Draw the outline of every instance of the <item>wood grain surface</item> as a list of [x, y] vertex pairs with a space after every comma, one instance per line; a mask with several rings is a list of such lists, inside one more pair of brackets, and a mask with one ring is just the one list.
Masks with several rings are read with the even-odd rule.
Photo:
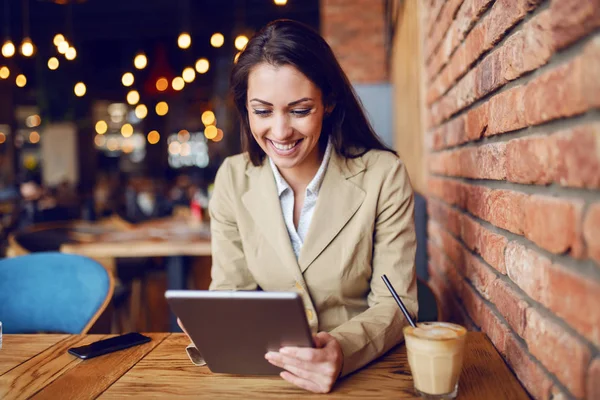
[[[153, 340], [149, 343], [89, 360], [82, 361], [66, 353], [67, 348], [99, 340], [102, 336], [27, 335], [29, 340], [24, 340], [23, 335], [6, 335], [5, 341], [12, 347], [9, 354], [0, 349], [0, 360], [4, 360], [3, 354], [10, 355], [10, 361], [0, 361], [0, 398], [86, 399], [90, 398], [119, 399], [126, 397], [144, 398], [202, 398], [219, 399], [242, 398], [273, 398], [356, 399], [391, 398], [416, 399], [404, 345], [400, 345], [378, 360], [357, 372], [339, 381], [332, 392], [326, 395], [319, 395], [306, 392], [277, 377], [245, 376], [211, 373], [209, 369], [192, 365], [184, 351], [189, 340], [182, 334], [148, 334]], [[528, 399], [529, 397], [485, 335], [479, 332], [469, 332], [465, 362], [459, 385], [459, 399]], [[29, 353], [19, 356], [20, 351], [26, 349]]]

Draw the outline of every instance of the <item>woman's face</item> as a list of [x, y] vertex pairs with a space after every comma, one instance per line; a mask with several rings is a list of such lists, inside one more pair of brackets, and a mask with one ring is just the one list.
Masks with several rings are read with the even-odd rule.
[[276, 67], [266, 63], [262, 63], [253, 68], [250, 72], [248, 79], [247, 107], [251, 132], [258, 144], [280, 169], [294, 169], [313, 168], [321, 163], [317, 144], [321, 133], [323, 118], [325, 110], [320, 89], [304, 75], [294, 67], [287, 65]]

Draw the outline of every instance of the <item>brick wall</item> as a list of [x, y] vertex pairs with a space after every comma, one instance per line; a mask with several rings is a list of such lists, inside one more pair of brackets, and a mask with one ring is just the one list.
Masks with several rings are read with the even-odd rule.
[[533, 397], [543, 399], [600, 399], [600, 110], [600, 0], [421, 0], [421, 4], [427, 163], [429, 269], [433, 286], [455, 320], [486, 333]]
[[320, 15], [321, 33], [332, 48], [339, 62], [353, 84], [374, 83], [386, 82], [388, 78], [386, 63], [384, 27], [385, 23], [384, 12], [384, 0], [320, 0]]

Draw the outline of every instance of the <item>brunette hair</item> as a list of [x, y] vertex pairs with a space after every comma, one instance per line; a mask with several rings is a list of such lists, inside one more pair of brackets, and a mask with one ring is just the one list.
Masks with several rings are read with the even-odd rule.
[[241, 133], [242, 149], [249, 154], [251, 162], [255, 165], [261, 165], [266, 155], [253, 138], [250, 128], [247, 107], [248, 78], [252, 68], [264, 62], [274, 66], [290, 65], [296, 68], [315, 84], [321, 91], [325, 108], [334, 108], [324, 116], [322, 132], [319, 145], [323, 150], [329, 136], [337, 153], [350, 159], [358, 157], [372, 149], [379, 149], [396, 153], [383, 144], [372, 128], [364, 113], [361, 103], [328, 44], [318, 33], [305, 24], [291, 20], [280, 19], [269, 23], [252, 37], [239, 57], [231, 73], [230, 84], [233, 98], [241, 120]]

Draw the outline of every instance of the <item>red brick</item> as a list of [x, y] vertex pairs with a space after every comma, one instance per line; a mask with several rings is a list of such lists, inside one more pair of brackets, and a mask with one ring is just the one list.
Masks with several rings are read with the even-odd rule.
[[600, 358], [595, 358], [591, 364], [588, 370], [587, 377], [587, 383], [586, 398], [591, 400], [594, 399], [600, 399]]
[[488, 127], [489, 115], [489, 103], [486, 102], [480, 106], [469, 111], [466, 115], [465, 127], [466, 133], [466, 137], [470, 140], [476, 140], [481, 138], [486, 132]]
[[441, 202], [433, 199], [427, 201], [428, 213], [430, 217], [457, 237], [461, 237], [461, 223], [462, 215], [456, 210], [445, 205]]
[[583, 94], [583, 88], [581, 78], [582, 73], [581, 58], [577, 58], [567, 64], [556, 68], [542, 75], [527, 85], [525, 92], [525, 101], [527, 124], [532, 125], [536, 125], [554, 119], [562, 117], [568, 117], [582, 113], [587, 110], [587, 104]]
[[506, 190], [489, 190], [485, 200], [486, 207], [485, 212], [482, 218], [496, 226], [510, 231], [517, 234], [523, 234], [524, 206], [527, 202], [528, 196], [518, 192]]
[[581, 216], [583, 205], [583, 201], [562, 199], [536, 195], [531, 195], [524, 204], [524, 212], [525, 222], [524, 224], [525, 236], [539, 246], [555, 254], [560, 254], [568, 251], [573, 248], [581, 247], [580, 240], [580, 230], [578, 226]]
[[540, 315], [538, 311], [531, 308], [527, 311], [527, 323], [524, 338], [532, 355], [536, 357], [549, 371], [556, 375], [563, 384], [577, 397], [583, 397], [585, 393], [585, 378], [586, 370], [591, 358], [590, 349], [578, 339], [569, 333], [558, 324]]
[[517, 340], [513, 335], [509, 335], [506, 339], [506, 358], [508, 363], [512, 368], [518, 378], [533, 397], [537, 399], [545, 399], [549, 398], [552, 381], [542, 368], [537, 365], [531, 358], [529, 354]]
[[548, 269], [552, 266], [551, 260], [540, 255], [534, 251], [526, 248], [522, 245], [515, 242], [510, 242], [507, 247], [505, 257], [506, 267], [508, 276], [529, 296], [534, 300], [542, 303], [546, 299], [544, 291], [546, 290], [547, 283], [546, 278]]
[[528, 306], [522, 297], [507, 283], [502, 280], [498, 279], [490, 286], [490, 301], [495, 304], [498, 310], [507, 321], [515, 332], [522, 336], [525, 328], [526, 314]]
[[507, 339], [511, 334], [510, 328], [505, 325], [491, 309], [488, 305], [483, 305], [481, 309], [482, 314], [481, 317], [481, 330], [486, 333], [496, 348], [501, 354], [506, 355], [506, 343]]
[[523, 183], [547, 184], [553, 181], [555, 176], [555, 172], [556, 148], [552, 146], [552, 140], [547, 136], [533, 136], [525, 138], [512, 140], [507, 143], [506, 159], [507, 167], [507, 179], [512, 182]]
[[597, 346], [600, 347], [600, 307], [594, 305], [600, 305], [600, 282], [595, 279], [586, 277], [558, 264], [553, 264], [545, 270], [544, 284], [544, 291], [541, 302], [555, 314], [565, 320], [576, 330]]
[[465, 309], [475, 324], [481, 326], [484, 320], [483, 316], [483, 312], [484, 307], [487, 307], [483, 302], [480, 296], [463, 280], [460, 284], [455, 285], [455, 287], [458, 291], [461, 301]]
[[431, 172], [453, 176], [458, 176], [476, 179], [487, 179], [502, 180], [506, 178], [506, 170], [505, 155], [506, 143], [498, 143], [474, 147], [470, 147], [457, 150], [431, 154], [429, 163]]
[[501, 57], [502, 63], [502, 76], [507, 82], [515, 79], [527, 72], [532, 71], [545, 64], [554, 52], [554, 49], [550, 27], [550, 12], [547, 10], [536, 16], [525, 25], [523, 29], [510, 36], [500, 50], [502, 53]]
[[466, 186], [458, 182], [445, 179], [431, 178], [428, 181], [428, 192], [432, 195], [452, 205], [459, 206], [457, 207], [465, 209]]
[[543, 305], [556, 315], [564, 320], [577, 331], [597, 346], [600, 346], [600, 307], [591, 307], [590, 304], [600, 304], [600, 284], [597, 280], [580, 275], [561, 265], [554, 264], [547, 258], [534, 251], [512, 241], [508, 246], [506, 252], [506, 266], [509, 277], [530, 297]]
[[600, 108], [600, 75], [597, 66], [600, 65], [600, 36], [595, 36], [593, 40], [586, 45], [582, 57], [582, 72], [580, 79], [582, 83], [584, 95], [588, 108]]
[[486, 299], [490, 299], [490, 290], [496, 279], [497, 279], [491, 268], [484, 264], [466, 250], [463, 249], [463, 253], [464, 263], [462, 268], [459, 267], [464, 277], [470, 280], [479, 293]]
[[445, 35], [454, 19], [459, 7], [463, 4], [463, 0], [448, 0], [442, 10], [439, 19], [429, 37], [426, 41], [427, 50], [427, 54], [431, 54], [438, 50], [438, 47], [442, 39]]
[[590, 258], [591, 258], [600, 264], [600, 203], [593, 203], [587, 211], [583, 227], [583, 234]]
[[[489, 6], [492, 0], [465, 0], [459, 10], [454, 21], [446, 33], [444, 38], [438, 50], [427, 65], [428, 77], [435, 77], [442, 67], [446, 65], [450, 56], [472, 28], [478, 20], [480, 16]], [[428, 99], [428, 105], [438, 97], [430, 101]]]
[[574, 128], [569, 130], [552, 135], [551, 143], [554, 148], [554, 154], [556, 154], [554, 166], [554, 181], [564, 186], [580, 187], [585, 188], [592, 188], [596, 189], [600, 188], [600, 124], [594, 124]]
[[600, 0], [553, 0], [550, 9], [552, 17], [552, 28], [553, 40], [558, 48], [564, 47], [584, 36], [590, 33], [595, 29], [600, 26]]
[[431, 6], [426, 8], [427, 13], [425, 29], [426, 35], [430, 37], [433, 32], [433, 29], [436, 25], [437, 20], [441, 12], [445, 2], [445, 0], [434, 0]]
[[507, 83], [502, 70], [503, 59], [504, 55], [500, 48], [484, 58], [477, 66], [474, 71], [476, 78], [476, 88], [475, 99], [480, 98], [497, 89]]
[[526, 88], [523, 86], [518, 86], [503, 92], [491, 98], [489, 102], [489, 113], [488, 128], [484, 136], [489, 136], [514, 130], [522, 128], [526, 126], [525, 101]]
[[566, 186], [590, 188], [600, 188], [600, 153], [595, 149], [600, 148], [600, 124], [591, 124], [577, 127], [548, 136], [534, 136], [512, 140], [507, 143], [507, 177], [509, 181], [521, 183], [547, 184], [553, 182]]

